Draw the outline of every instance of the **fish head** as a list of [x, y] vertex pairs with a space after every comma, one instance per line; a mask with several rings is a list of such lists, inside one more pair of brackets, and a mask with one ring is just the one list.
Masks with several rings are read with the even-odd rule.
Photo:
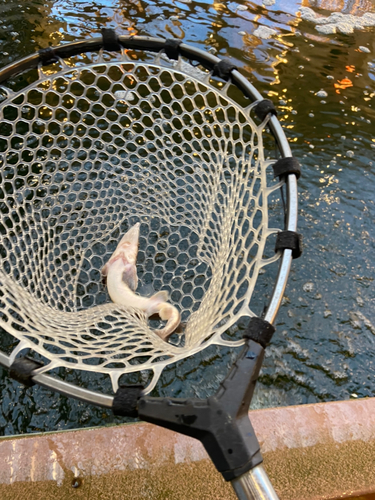
[[132, 264], [136, 263], [139, 245], [140, 223], [136, 223], [134, 226], [127, 231], [120, 241], [113, 255], [114, 258], [117, 253], [123, 253], [128, 263]]
[[138, 281], [137, 276], [136, 265], [139, 243], [139, 239], [140, 223], [136, 223], [122, 238], [118, 244], [116, 249], [106, 264], [102, 267], [102, 277], [108, 279], [109, 273], [113, 277], [114, 273], [118, 272], [124, 282], [131, 290], [136, 291]]
[[139, 235], [140, 223], [137, 223], [124, 235], [118, 244], [114, 252], [107, 263], [102, 270], [102, 274], [105, 275], [108, 273], [108, 266], [114, 262], [119, 259], [123, 260], [124, 264], [130, 264], [135, 265], [137, 258], [139, 243]]

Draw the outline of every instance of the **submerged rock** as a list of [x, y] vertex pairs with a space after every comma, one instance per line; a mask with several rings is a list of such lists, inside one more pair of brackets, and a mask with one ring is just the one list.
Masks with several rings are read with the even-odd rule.
[[269, 28], [265, 26], [260, 26], [253, 32], [254, 36], [255, 36], [262, 39], [269, 39], [273, 36], [277, 34], [277, 31], [271, 28]]
[[316, 24], [316, 30], [325, 34], [332, 34], [338, 31], [345, 34], [353, 33], [354, 29], [360, 29], [371, 26], [375, 26], [375, 13], [366, 13], [362, 16], [357, 16], [350, 14], [346, 14], [339, 12], [335, 12], [326, 17], [317, 15], [317, 13], [312, 9], [308, 7], [302, 7], [300, 11], [302, 19]]
[[314, 287], [314, 284], [311, 282], [307, 282], [303, 285], [303, 289], [304, 291], [309, 293], [309, 292], [313, 291]]

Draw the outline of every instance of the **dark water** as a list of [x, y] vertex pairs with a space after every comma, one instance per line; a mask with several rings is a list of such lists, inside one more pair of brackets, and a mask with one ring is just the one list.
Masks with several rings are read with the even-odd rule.
[[[170, 2], [136, 0], [127, 2], [33, 1], [0, 1], [0, 67], [44, 47], [86, 38], [99, 32], [103, 26], [115, 28], [119, 34], [136, 34], [180, 38], [188, 43], [212, 50], [222, 57], [229, 57], [263, 94], [271, 98], [278, 106], [280, 119], [292, 144], [293, 152], [303, 165], [303, 176], [300, 180], [300, 212], [299, 227], [306, 241], [303, 257], [294, 263], [283, 305], [278, 315], [277, 332], [267, 354], [254, 401], [253, 407], [299, 404], [371, 396], [375, 393], [375, 295], [374, 291], [375, 141], [374, 85], [375, 75], [375, 29], [370, 27], [347, 34], [321, 35], [312, 23], [302, 20], [297, 13], [301, 5], [292, 1], [277, 1], [267, 8], [259, 2], [174, 1]], [[25, 390], [3, 372], [1, 380], [0, 434], [9, 434], [53, 430], [111, 423], [117, 421], [108, 412], [87, 406], [37, 387]], [[159, 393], [206, 396], [219, 384], [235, 354], [212, 346], [193, 362], [188, 359], [166, 370]], [[358, 15], [375, 10], [371, 2], [348, 2], [339, 2], [344, 13]], [[259, 38], [254, 31], [262, 25], [277, 30], [269, 39]], [[302, 2], [322, 15], [330, 15], [322, 2]], [[75, 383], [85, 382], [83, 373], [74, 379]]]

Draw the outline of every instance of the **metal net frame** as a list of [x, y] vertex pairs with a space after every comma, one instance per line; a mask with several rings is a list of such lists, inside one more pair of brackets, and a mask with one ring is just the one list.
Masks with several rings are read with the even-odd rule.
[[[269, 200], [286, 182], [274, 179], [272, 167], [278, 156], [292, 156], [277, 118], [270, 114], [260, 121], [253, 112], [262, 97], [235, 69], [227, 82], [212, 73], [219, 58], [181, 43], [178, 57], [170, 59], [165, 53], [165, 40], [142, 37], [119, 37], [121, 48], [117, 51], [104, 50], [101, 38], [58, 47], [48, 62], [37, 54], [1, 70], [0, 178], [1, 216], [0, 326], [17, 340], [8, 357], [2, 354], [1, 362], [9, 367], [20, 352], [30, 348], [47, 362], [33, 373], [37, 376], [60, 367], [110, 375], [114, 393], [123, 374], [152, 369], [153, 377], [145, 393], [153, 389], [164, 368], [213, 344], [237, 347], [244, 341], [229, 339], [226, 333], [240, 318], [256, 316], [251, 303], [258, 277], [268, 265], [282, 259], [265, 318], [272, 323], [280, 304], [292, 260], [290, 250], [267, 255], [268, 242], [283, 228], [270, 226]], [[164, 289], [181, 315], [181, 330], [165, 342], [153, 331], [162, 325], [160, 320], [149, 320], [141, 310], [121, 307], [111, 302], [101, 279], [101, 269], [108, 260], [123, 234], [137, 222], [141, 224], [137, 269], [139, 284], [137, 292], [144, 296]], [[297, 205], [295, 176], [287, 176], [287, 229], [295, 230]], [[273, 132], [280, 152], [265, 156], [264, 137], [268, 128]]]

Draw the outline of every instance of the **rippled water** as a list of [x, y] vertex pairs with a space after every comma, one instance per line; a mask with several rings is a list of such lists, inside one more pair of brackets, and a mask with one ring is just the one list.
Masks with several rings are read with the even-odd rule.
[[[292, 144], [293, 152], [303, 165], [303, 176], [300, 180], [300, 212], [299, 227], [306, 241], [303, 257], [294, 263], [285, 298], [277, 320], [277, 331], [264, 363], [253, 406], [286, 405], [373, 396], [375, 388], [374, 354], [375, 350], [374, 277], [375, 124], [374, 107], [375, 53], [374, 28], [354, 29], [353, 34], [321, 34], [313, 22], [300, 19], [300, 2], [264, 0], [264, 5], [259, 2], [174, 1], [170, 2], [136, 0], [127, 2], [17, 1], [0, 1], [0, 67], [43, 47], [86, 38], [99, 32], [103, 26], [116, 28], [119, 34], [137, 34], [177, 38], [230, 58], [264, 95], [269, 97], [278, 105], [279, 117]], [[13, 381], [3, 371], [1, 381], [0, 434], [10, 434], [104, 424], [116, 421], [108, 412], [92, 408], [37, 387], [26, 390]], [[164, 372], [160, 393], [180, 395], [206, 395], [219, 383], [234, 357], [233, 353], [215, 347], [203, 352], [194, 363], [188, 359]], [[343, 13], [358, 16], [375, 10], [371, 2], [354, 2], [337, 2]], [[321, 16], [329, 16], [335, 2], [302, 1]], [[86, 379], [83, 374], [74, 378], [75, 383]], [[274, 30], [262, 31], [261, 26]]]

